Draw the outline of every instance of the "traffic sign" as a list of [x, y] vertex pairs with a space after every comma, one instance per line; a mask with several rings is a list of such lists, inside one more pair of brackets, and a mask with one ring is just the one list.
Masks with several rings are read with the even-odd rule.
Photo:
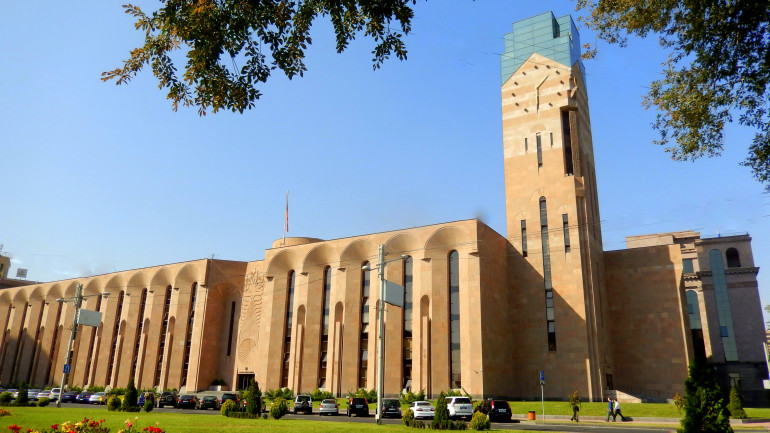
[[69, 374], [71, 370], [71, 364], [64, 364], [63, 371], [64, 374]]
[[540, 370], [539, 375], [539, 380], [541, 381], [545, 381], [545, 374], [544, 370]]

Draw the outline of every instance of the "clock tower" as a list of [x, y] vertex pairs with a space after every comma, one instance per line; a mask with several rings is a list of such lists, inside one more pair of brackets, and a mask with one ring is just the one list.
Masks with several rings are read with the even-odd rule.
[[505, 35], [505, 51], [501, 57], [502, 86], [501, 90], [507, 225], [507, 237], [517, 252], [512, 261], [513, 291], [517, 345], [519, 349], [512, 355], [518, 383], [523, 395], [540, 393], [536, 379], [539, 369], [548, 372], [551, 384], [550, 394], [566, 396], [577, 389], [581, 394], [601, 399], [605, 388], [611, 384], [611, 355], [607, 349], [603, 316], [607, 306], [603, 284], [603, 253], [585, 72], [581, 61], [579, 35], [570, 15], [558, 18], [548, 12], [514, 23], [512, 32]]

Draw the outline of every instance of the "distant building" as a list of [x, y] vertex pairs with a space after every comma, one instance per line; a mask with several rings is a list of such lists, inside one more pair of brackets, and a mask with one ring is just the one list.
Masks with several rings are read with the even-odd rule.
[[216, 379], [224, 379], [231, 388], [242, 388], [254, 377], [263, 389], [286, 387], [304, 393], [319, 388], [341, 395], [358, 388], [375, 388], [379, 282], [376, 266], [380, 244], [388, 252], [385, 278], [404, 287], [403, 307], [385, 307], [385, 395], [420, 389], [435, 397], [442, 390], [459, 389], [476, 397], [540, 398], [539, 371], [545, 371], [545, 398], [562, 399], [574, 391], [595, 402], [610, 394], [628, 400], [664, 401], [683, 391], [689, 363], [698, 355], [711, 358], [724, 384], [736, 383], [747, 398], [759, 403], [761, 380], [768, 377], [762, 358], [764, 327], [749, 236], [702, 238], [695, 231], [629, 237], [627, 250], [603, 250], [588, 99], [578, 33], [570, 16], [556, 18], [550, 12], [517, 22], [505, 37], [501, 90], [507, 238], [474, 219], [332, 240], [294, 237], [276, 241], [259, 261], [241, 262], [205, 259], [0, 291], [0, 382], [26, 380], [37, 385], [53, 383], [64, 364], [68, 331], [74, 316], [72, 303], [56, 303], [58, 297], [72, 297], [79, 282], [87, 295], [111, 292], [110, 298], [87, 297], [84, 307], [104, 313], [101, 327], [79, 329], [74, 346], [70, 384], [124, 386], [132, 376], [138, 387], [205, 389]]

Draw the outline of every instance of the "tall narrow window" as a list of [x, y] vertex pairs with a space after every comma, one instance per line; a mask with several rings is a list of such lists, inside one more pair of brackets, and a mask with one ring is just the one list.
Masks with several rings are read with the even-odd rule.
[[565, 172], [566, 175], [573, 175], [574, 168], [573, 167], [573, 160], [571, 140], [571, 131], [569, 117], [569, 110], [561, 110], [562, 124], [563, 150], [564, 154]]
[[542, 150], [541, 135], [537, 133], [536, 138], [536, 145], [537, 155], [538, 167], [542, 167], [543, 163]]
[[569, 229], [568, 214], [564, 214], [562, 215], [563, 223], [563, 230], [564, 242], [565, 252], [570, 252], [571, 247], [570, 240]]
[[[368, 339], [369, 317], [370, 274], [370, 270], [362, 270], [361, 279], [361, 313], [360, 317], [361, 325], [360, 346], [359, 369], [359, 388], [367, 388], [368, 352]], [[362, 263], [362, 267], [369, 268], [369, 261]]]
[[[50, 383], [51, 371], [55, 362], [58, 352], [56, 348], [56, 344], [58, 340], [58, 336], [60, 327], [61, 314], [63, 303], [56, 303], [58, 304], [56, 316], [53, 336], [49, 353], [51, 354], [51, 368], [49, 368], [45, 378], [44, 383]], [[109, 375], [108, 378], [109, 381]]]
[[732, 314], [723, 261], [721, 251], [717, 249], [712, 249], [709, 253], [709, 263], [712, 273], [717, 310], [717, 316], [719, 321], [722, 344], [726, 361], [737, 361], [738, 357], [734, 331]]
[[110, 381], [112, 380], [113, 367], [114, 367], [119, 331], [120, 319], [122, 312], [124, 297], [124, 291], [120, 291], [118, 298], [118, 302], [117, 311], [115, 317], [112, 340], [111, 345], [111, 350], [109, 362], [108, 367], [107, 380]]
[[523, 257], [527, 257], [527, 235], [526, 220], [521, 220], [521, 235], [522, 255]]
[[168, 327], [170, 308], [170, 303], [172, 288], [170, 284], [166, 289], [164, 301], [163, 314], [163, 319], [158, 350], [157, 367], [154, 380], [154, 386], [159, 386], [164, 362], [164, 353], [166, 345], [166, 339]]
[[289, 382], [290, 356], [292, 332], [293, 310], [293, 300], [295, 284], [295, 273], [293, 270], [289, 272], [287, 282], [287, 306], [285, 322], [284, 350], [283, 353], [283, 363], [281, 379], [281, 387], [287, 387]]
[[556, 351], [555, 318], [553, 292], [550, 261], [550, 254], [548, 236], [547, 214], [546, 201], [545, 197], [541, 197], [539, 201], [540, 207], [541, 238], [542, 244], [543, 266], [543, 273], [546, 307], [547, 331], [548, 351]]
[[138, 379], [135, 375], [138, 362], [139, 354], [139, 350], [143, 328], [144, 316], [146, 304], [147, 294], [147, 289], [145, 288], [141, 292], [140, 307], [138, 317], [138, 327], [135, 339], [134, 346], [134, 353], [132, 366], [131, 373], [130, 377], [134, 377], [135, 381]]
[[190, 303], [188, 313], [188, 323], [185, 342], [185, 349], [183, 361], [182, 381], [182, 385], [186, 384], [187, 375], [189, 370], [189, 362], [193, 329], [195, 312], [195, 306], [197, 298], [197, 290], [198, 286], [196, 281], [192, 286]]
[[524, 141], [524, 146], [525, 154], [528, 150], [528, 140], [525, 136]]
[[233, 339], [234, 325], [234, 319], [236, 306], [236, 302], [234, 300], [231, 304], [231, 309], [229, 327], [228, 339], [227, 354], [226, 356], [231, 356], [232, 343]]
[[683, 259], [682, 262], [683, 269], [683, 273], [692, 273], [694, 272], [693, 259], [691, 258], [689, 259]]
[[331, 267], [327, 266], [324, 270], [323, 281], [322, 310], [323, 314], [322, 321], [321, 346], [320, 350], [319, 369], [318, 375], [319, 379], [318, 388], [326, 388], [327, 360], [328, 352], [329, 322], [330, 301], [331, 287]]
[[459, 272], [459, 256], [457, 251], [452, 251], [448, 257], [448, 270], [450, 310], [450, 365], [451, 371], [450, 382], [452, 389], [457, 389], [461, 388], [461, 363], [460, 340], [460, 331], [461, 327], [460, 316]]
[[403, 347], [403, 376], [402, 387], [411, 389], [412, 379], [412, 336], [413, 324], [412, 320], [413, 308], [413, 261], [410, 255], [403, 262], [403, 269], [404, 305]]
[[727, 267], [730, 268], [741, 267], [739, 253], [737, 249], [732, 247], [727, 249], [725, 253], [727, 261]]

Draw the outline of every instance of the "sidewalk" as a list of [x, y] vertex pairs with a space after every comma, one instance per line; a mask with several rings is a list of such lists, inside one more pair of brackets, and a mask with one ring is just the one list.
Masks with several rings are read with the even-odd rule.
[[[623, 422], [617, 419], [616, 423], [629, 424], [671, 424], [677, 427], [680, 423], [680, 418], [648, 417], [625, 417], [631, 420]], [[770, 431], [770, 419], [762, 418], [755, 418], [751, 419], [730, 419], [732, 428], [747, 427], [760, 427]], [[513, 422], [518, 422], [522, 424], [534, 424], [538, 421], [543, 421], [542, 414], [536, 414], [536, 420], [529, 420], [527, 414], [512, 414]], [[571, 422], [571, 415], [551, 415], [545, 414], [545, 421]], [[581, 422], [600, 423], [607, 423], [606, 416], [580, 416]]]

